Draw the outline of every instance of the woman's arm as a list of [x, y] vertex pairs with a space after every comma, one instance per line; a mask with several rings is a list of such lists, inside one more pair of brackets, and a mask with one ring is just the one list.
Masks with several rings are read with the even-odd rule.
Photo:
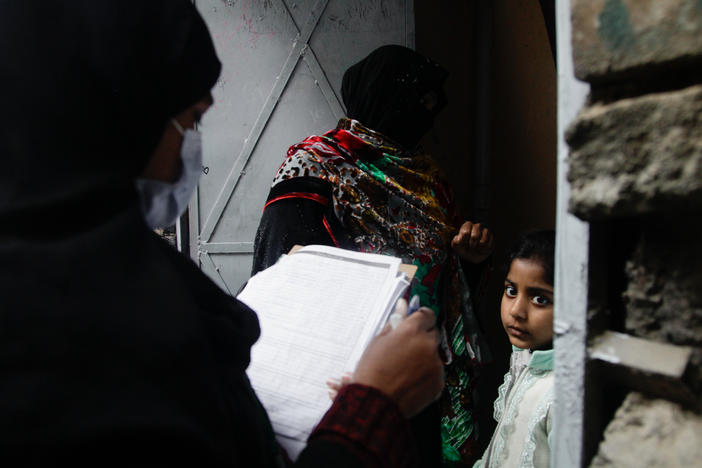
[[451, 245], [460, 260], [463, 272], [470, 291], [474, 309], [478, 311], [489, 278], [491, 254], [494, 247], [494, 237], [492, 233], [487, 227], [477, 223], [466, 221], [462, 225], [458, 233], [453, 237]]

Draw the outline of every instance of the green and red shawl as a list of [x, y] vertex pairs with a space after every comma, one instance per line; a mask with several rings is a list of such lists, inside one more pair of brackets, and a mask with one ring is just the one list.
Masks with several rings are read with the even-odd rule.
[[359, 251], [397, 256], [418, 268], [408, 294], [419, 295], [421, 304], [434, 310], [442, 327], [443, 351], [445, 362], [446, 388], [441, 398], [443, 459], [446, 466], [461, 465], [475, 458], [475, 440], [472, 396], [475, 384], [475, 369], [482, 359], [478, 328], [472, 312], [471, 297], [457, 258], [451, 251], [451, 240], [460, 226], [461, 221], [446, 180], [432, 158], [427, 155], [407, 152], [384, 136], [365, 127], [357, 121], [344, 118], [336, 128], [320, 136], [312, 136], [288, 149], [287, 157], [277, 172], [273, 185], [297, 177], [316, 177], [331, 184], [334, 213], [350, 236]]

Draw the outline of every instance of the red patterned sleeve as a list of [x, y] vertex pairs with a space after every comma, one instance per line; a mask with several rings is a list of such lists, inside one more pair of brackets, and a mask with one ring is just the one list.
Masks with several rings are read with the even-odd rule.
[[310, 436], [309, 441], [325, 439], [339, 443], [352, 450], [360, 457], [368, 461], [368, 466], [389, 467], [417, 467], [418, 457], [407, 420], [400, 411], [398, 406], [388, 397], [377, 389], [359, 384], [351, 384], [342, 388], [332, 406]]

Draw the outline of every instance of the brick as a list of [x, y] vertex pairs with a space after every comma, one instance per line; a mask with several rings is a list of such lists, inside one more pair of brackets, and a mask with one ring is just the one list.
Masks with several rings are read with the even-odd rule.
[[660, 399], [651, 399], [633, 391], [626, 398], [605, 431], [604, 438], [590, 466], [592, 468], [639, 467], [699, 467], [702, 459], [702, 416], [687, 410], [676, 404]]
[[651, 375], [654, 379], [665, 378], [681, 380], [691, 360], [692, 348], [657, 342], [607, 330], [591, 340], [588, 350], [589, 358], [622, 366], [644, 374]]
[[[702, 270], [699, 266], [702, 255], [702, 216], [688, 218], [671, 216], [667, 218], [648, 219], [644, 222], [640, 236], [625, 266], [627, 284], [623, 293], [625, 312], [625, 329], [630, 334], [647, 339], [678, 345], [702, 347]], [[695, 386], [702, 386], [702, 380], [695, 378]]]
[[680, 403], [692, 409], [702, 409], [702, 402], [699, 396], [701, 367], [699, 366], [702, 349], [685, 346], [678, 346], [635, 337], [630, 335], [608, 330], [591, 338], [588, 347], [588, 355], [590, 360], [598, 365], [597, 377], [606, 379], [609, 383], [625, 387], [632, 391], [642, 391], [648, 395], [663, 398]]
[[570, 146], [568, 179], [571, 184], [570, 211], [583, 219], [588, 220], [662, 212], [674, 210], [694, 211], [702, 208], [702, 86], [698, 85], [681, 90], [645, 95], [641, 97], [624, 99], [610, 104], [595, 104], [583, 109], [566, 133], [566, 139]]
[[623, 75], [643, 75], [655, 70], [665, 72], [670, 65], [675, 64], [691, 68], [702, 62], [702, 0], [572, 0], [572, 34], [575, 75], [580, 79], [593, 83], [611, 81], [619, 78]]

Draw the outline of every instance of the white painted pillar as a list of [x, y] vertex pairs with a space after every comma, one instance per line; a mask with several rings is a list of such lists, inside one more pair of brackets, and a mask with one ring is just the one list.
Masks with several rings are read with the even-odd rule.
[[558, 78], [558, 158], [556, 239], [555, 294], [554, 330], [556, 334], [554, 342], [555, 352], [555, 404], [551, 453], [551, 466], [555, 468], [575, 468], [583, 466], [585, 374], [586, 364], [589, 226], [567, 212], [571, 188], [566, 178], [568, 166], [568, 147], [564, 139], [565, 130], [575, 117], [582, 106], [589, 91], [588, 85], [575, 79], [573, 69], [571, 35], [571, 0], [556, 0], [556, 11]]

